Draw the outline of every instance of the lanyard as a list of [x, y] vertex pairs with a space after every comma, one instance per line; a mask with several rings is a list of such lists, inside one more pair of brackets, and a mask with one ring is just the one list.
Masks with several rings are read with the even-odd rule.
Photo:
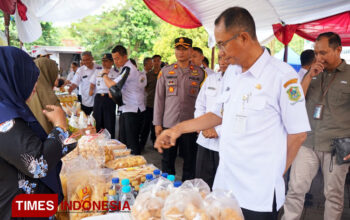
[[331, 85], [334, 81], [336, 77], [337, 73], [338, 72], [334, 72], [332, 77], [330, 81], [324, 91], [323, 89], [325, 85], [324, 84], [325, 79], [324, 81], [324, 76], [325, 74], [322, 75], [320, 83], [322, 95], [321, 100], [322, 104], [324, 101], [325, 97], [327, 94]]

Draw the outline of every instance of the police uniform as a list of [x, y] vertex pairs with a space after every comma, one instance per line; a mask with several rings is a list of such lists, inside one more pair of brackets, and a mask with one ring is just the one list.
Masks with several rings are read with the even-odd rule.
[[[132, 63], [131, 63], [129, 59], [121, 69], [126, 66], [130, 68], [130, 72], [128, 77], [125, 82], [122, 89], [122, 97], [124, 105], [119, 107], [122, 113], [119, 119], [120, 121], [119, 137], [120, 141], [126, 144], [132, 150], [132, 154], [138, 155], [141, 154], [140, 135], [142, 126], [143, 118], [143, 114], [142, 114], [145, 110], [145, 88], [147, 81], [145, 74], [140, 73]], [[117, 77], [114, 81], [118, 83], [122, 79], [124, 74]]]
[[[114, 139], [115, 137], [115, 133], [116, 111], [116, 105], [110, 97], [108, 93], [110, 91], [106, 85], [102, 76], [102, 70], [97, 69], [95, 74], [91, 77], [90, 82], [91, 84], [95, 85], [95, 91], [96, 95], [94, 101], [93, 111], [93, 115], [96, 121], [96, 130], [98, 131], [102, 129], [107, 129], [111, 135], [111, 138]], [[116, 79], [119, 74], [116, 70], [112, 68], [108, 73], [108, 77], [112, 80]], [[101, 60], [109, 60], [113, 62], [112, 54], [105, 54]]]
[[[70, 134], [64, 131], [60, 128], [54, 128], [49, 134], [46, 140], [42, 140], [31, 128], [31, 123], [27, 122], [20, 118], [16, 118], [0, 124], [0, 140], [1, 144], [0, 157], [0, 208], [0, 220], [11, 219], [11, 203], [15, 196], [19, 194], [53, 194], [57, 189], [61, 189], [61, 184], [59, 180], [53, 185], [48, 186], [47, 182], [48, 178], [55, 181], [55, 175], [50, 175], [60, 171], [61, 163], [60, 159], [75, 148], [77, 142], [71, 139], [72, 142], [65, 142]], [[62, 201], [64, 195], [58, 194], [59, 201]], [[60, 170], [54, 170], [58, 166]], [[46, 135], [44, 129], [42, 134]]]
[[95, 94], [92, 96], [89, 95], [90, 87], [90, 80], [93, 75], [94, 75], [96, 70], [102, 70], [102, 67], [96, 64], [95, 63], [93, 67], [94, 68], [90, 69], [86, 66], [83, 66], [78, 69], [71, 83], [76, 85], [79, 86], [79, 90], [81, 93], [82, 102], [81, 104], [81, 108], [84, 112], [84, 113], [88, 115], [92, 112], [94, 103]]
[[212, 112], [223, 118], [219, 150], [220, 158], [219, 166], [215, 177], [213, 189], [231, 190], [237, 199], [244, 213], [268, 212], [277, 219], [277, 210], [284, 204], [285, 192], [283, 174], [286, 167], [287, 145], [287, 135], [305, 132], [310, 130], [303, 92], [299, 82], [297, 73], [287, 64], [274, 58], [265, 50], [255, 63], [245, 72], [238, 66], [229, 66], [225, 73], [223, 92], [218, 100], [223, 106]]
[[[204, 79], [205, 75], [204, 71], [199, 66], [195, 66], [191, 64], [186, 68], [180, 68], [176, 63], [163, 68], [159, 74], [156, 89], [154, 109], [154, 115], [153, 124], [156, 126], [161, 126], [165, 128], [169, 128], [183, 121], [194, 118], [195, 102], [200, 89], [200, 85]], [[175, 147], [169, 149], [165, 149], [163, 153], [162, 164], [162, 171], [171, 174], [175, 174], [175, 161], [177, 154], [177, 149], [182, 147], [184, 161], [182, 181], [193, 179], [195, 175], [196, 153], [196, 133], [183, 134], [177, 141]], [[177, 38], [175, 41], [175, 46], [184, 46], [188, 48], [192, 46], [192, 40], [185, 38]]]
[[[196, 178], [200, 178], [204, 180], [211, 188], [214, 181], [215, 174], [218, 166], [219, 160], [219, 138], [206, 138], [202, 135], [201, 131], [197, 140], [198, 147], [196, 163]], [[220, 95], [222, 91], [223, 75], [222, 73], [214, 73], [208, 74], [205, 80], [197, 98], [195, 107], [196, 109], [194, 115], [196, 118], [201, 116], [211, 111], [216, 104], [217, 106], [217, 99]], [[216, 133], [220, 136], [221, 125], [215, 127]]]

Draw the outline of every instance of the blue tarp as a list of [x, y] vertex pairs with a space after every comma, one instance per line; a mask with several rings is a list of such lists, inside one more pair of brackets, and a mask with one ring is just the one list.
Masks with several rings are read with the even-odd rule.
[[[288, 58], [287, 63], [291, 65], [296, 71], [297, 73], [301, 67], [300, 59], [300, 55], [299, 55], [293, 50], [289, 47], [288, 48]], [[284, 55], [284, 47], [283, 49], [274, 55], [274, 57], [278, 59], [283, 61]]]

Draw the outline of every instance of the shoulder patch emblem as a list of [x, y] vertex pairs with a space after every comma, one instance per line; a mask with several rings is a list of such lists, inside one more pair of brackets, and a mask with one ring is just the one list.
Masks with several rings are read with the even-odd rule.
[[178, 67], [178, 65], [176, 64], [174, 64], [174, 68], [177, 69]]
[[157, 77], [158, 80], [162, 75], [162, 71], [160, 71]]
[[289, 95], [289, 100], [293, 101], [297, 101], [301, 98], [301, 94], [298, 86], [292, 86], [294, 87], [290, 87], [287, 91], [288, 97]]
[[298, 82], [298, 79], [296, 78], [294, 78], [288, 81], [283, 85], [284, 87], [285, 88], [286, 88], [290, 85]]
[[14, 127], [15, 121], [13, 119], [8, 121], [7, 121], [0, 124], [0, 131], [1, 133], [5, 133], [12, 129], [13, 125]]

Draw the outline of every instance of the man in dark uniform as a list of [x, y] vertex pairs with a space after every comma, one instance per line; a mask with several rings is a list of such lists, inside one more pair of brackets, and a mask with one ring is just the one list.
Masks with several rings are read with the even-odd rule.
[[[192, 40], [188, 38], [183, 37], [175, 39], [175, 54], [177, 61], [175, 64], [163, 68], [159, 74], [156, 89], [154, 109], [154, 122], [156, 135], [158, 136], [164, 128], [169, 128], [185, 120], [194, 118], [195, 102], [200, 89], [200, 86], [204, 79], [205, 75], [204, 71], [198, 66], [191, 64], [190, 61], [192, 50]], [[197, 133], [191, 133], [189, 134], [184, 134], [179, 138], [175, 147], [170, 149], [164, 150], [162, 161], [162, 171], [171, 174], [175, 174], [175, 161], [177, 154], [177, 149], [182, 147], [184, 161], [182, 181], [195, 178], [195, 174], [196, 154], [197, 150], [196, 143]]]
[[120, 74], [113, 69], [113, 58], [111, 53], [105, 53], [102, 59], [102, 63], [103, 69], [99, 70], [96, 70], [95, 74], [91, 77], [90, 82], [90, 90], [89, 95], [91, 96], [96, 93], [93, 109], [93, 115], [96, 120], [96, 130], [98, 131], [102, 129], [107, 129], [111, 135], [111, 138], [115, 139], [115, 133], [116, 111], [116, 105], [113, 101], [108, 94], [109, 89], [106, 85], [102, 76], [103, 71], [104, 69], [108, 73], [108, 77], [113, 80]]

